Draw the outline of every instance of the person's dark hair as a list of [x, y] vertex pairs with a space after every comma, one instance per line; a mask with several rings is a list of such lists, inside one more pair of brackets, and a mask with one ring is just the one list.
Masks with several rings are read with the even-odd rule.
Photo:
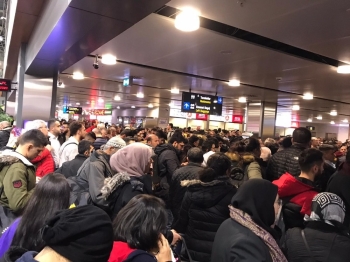
[[169, 123], [169, 125], [173, 130], [173, 124], [171, 123]]
[[96, 134], [94, 132], [90, 132], [86, 134], [85, 139], [88, 135], [89, 136], [95, 140], [97, 139]]
[[179, 143], [183, 142], [185, 144], [187, 143], [187, 139], [186, 139], [181, 135], [175, 135], [175, 134], [170, 138], [169, 143], [172, 144], [175, 142]]
[[231, 145], [230, 152], [236, 152], [241, 153], [248, 152], [250, 153], [257, 149], [260, 149], [261, 147], [258, 139], [254, 138], [255, 137], [251, 137], [249, 138], [248, 138], [235, 142]]
[[210, 156], [207, 162], [207, 166], [203, 170], [199, 172], [199, 179], [203, 182], [210, 182], [221, 176], [223, 176], [227, 175], [227, 169], [228, 171], [231, 167], [231, 162], [230, 158], [223, 153], [215, 153]]
[[327, 144], [323, 144], [321, 145], [320, 145], [318, 149], [322, 152], [326, 152], [331, 151], [336, 152], [337, 150], [337, 148], [333, 145]]
[[198, 136], [194, 135], [192, 135], [188, 140], [190, 145], [193, 146], [195, 145], [193, 144], [199, 140]]
[[41, 237], [39, 231], [44, 225], [46, 221], [50, 218], [58, 211], [64, 209], [68, 209], [70, 197], [70, 186], [63, 174], [55, 173], [50, 173], [42, 178], [36, 186], [32, 195], [29, 199], [11, 244], [11, 246], [17, 246], [28, 250], [40, 252], [45, 246], [45, 244]]
[[150, 251], [154, 249], [158, 249], [158, 242], [160, 234], [165, 232], [168, 218], [164, 202], [160, 199], [150, 195], [142, 194], [134, 197], [128, 202], [126, 206], [122, 208], [113, 222], [113, 225], [115, 241], [119, 241], [126, 242], [130, 248], [139, 249], [146, 251]]
[[319, 165], [323, 163], [323, 153], [317, 149], [311, 148], [303, 151], [299, 156], [298, 162], [300, 167], [301, 171], [306, 172], [310, 171], [311, 168], [315, 165]]
[[48, 129], [51, 129], [51, 126], [57, 122], [55, 121], [59, 121], [56, 119], [51, 119], [49, 120], [48, 121]]
[[33, 129], [27, 131], [20, 136], [18, 140], [19, 145], [24, 145], [30, 143], [31, 143], [35, 146], [33, 147], [44, 147], [48, 144], [48, 140], [42, 132], [38, 129]]
[[298, 128], [296, 128], [293, 132], [292, 136], [293, 138], [293, 142], [295, 143], [306, 144], [310, 143], [312, 135], [310, 131], [306, 128], [302, 127]]
[[159, 138], [160, 139], [165, 139], [166, 141], [167, 137], [167, 136], [163, 130], [157, 130], [156, 134]]
[[72, 122], [69, 126], [70, 134], [71, 136], [75, 136], [78, 132], [83, 126], [82, 123], [78, 122], [79, 121], [76, 121]]
[[92, 143], [91, 142], [86, 140], [83, 140], [79, 142], [78, 147], [78, 152], [79, 154], [83, 154], [87, 151], [90, 151], [90, 146], [92, 146]]
[[292, 137], [286, 137], [282, 140], [281, 144], [284, 149], [287, 148], [291, 147], [292, 145]]
[[215, 138], [210, 138], [208, 139], [203, 142], [202, 149], [203, 152], [207, 152], [211, 150], [212, 149], [212, 145], [215, 144], [215, 148], [218, 148], [219, 144], [218, 145], [218, 140]]
[[130, 136], [131, 134], [131, 130], [127, 130], [125, 129], [119, 134], [122, 135], [126, 135], [126, 137]]
[[202, 163], [204, 161], [203, 154], [202, 150], [200, 148], [194, 147], [190, 149], [189, 149], [187, 153], [187, 155], [189, 162], [198, 163]]

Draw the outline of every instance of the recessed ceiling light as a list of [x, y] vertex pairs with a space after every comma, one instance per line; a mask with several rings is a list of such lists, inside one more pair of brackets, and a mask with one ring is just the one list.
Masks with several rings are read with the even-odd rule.
[[331, 121], [330, 124], [335, 124], [335, 122], [333, 121]]
[[230, 79], [228, 85], [231, 86], [240, 86], [240, 81], [236, 79], [232, 79], [231, 81]]
[[148, 108], [153, 108], [153, 104], [151, 102], [149, 105], [148, 103]]
[[171, 108], [173, 105], [173, 103], [171, 102], [168, 104]]
[[103, 98], [99, 98], [98, 101], [99, 103], [103, 103], [104, 101], [104, 99]]
[[343, 119], [345, 120], [341, 120], [343, 121], [341, 122], [348, 123], [348, 119]]
[[141, 92], [139, 92], [135, 95], [139, 98], [144, 98], [144, 94]]
[[336, 110], [332, 110], [330, 113], [331, 116], [337, 116], [337, 111]]
[[117, 109], [120, 109], [120, 106], [117, 106]]
[[135, 106], [131, 106], [131, 108], [135, 108]]
[[304, 93], [303, 98], [305, 100], [312, 100], [313, 98], [313, 94], [311, 93]]
[[59, 107], [58, 103], [56, 106], [57, 107]]
[[76, 105], [80, 105], [80, 103], [78, 102], [76, 102]]
[[57, 85], [58, 88], [65, 88], [65, 86], [63, 82], [59, 82]]
[[312, 120], [313, 119], [309, 118], [308, 117], [307, 122], [312, 122]]
[[171, 89], [171, 93], [174, 94], [179, 94], [179, 92], [180, 92], [178, 88], [175, 87]]
[[292, 108], [292, 110], [296, 110], [294, 111], [300, 110], [300, 106], [298, 105], [293, 105]]
[[322, 116], [320, 115], [316, 117], [317, 118], [315, 119], [322, 120]]
[[175, 22], [175, 28], [182, 31], [187, 32], [195, 31], [195, 30], [199, 29], [200, 25], [200, 20], [198, 12], [192, 9], [188, 8], [180, 12], [176, 15]]
[[238, 102], [242, 103], [246, 103], [247, 102], [246, 97], [239, 97]]
[[72, 106], [72, 104], [68, 104], [68, 106]]
[[118, 95], [117, 94], [114, 98], [115, 101], [120, 101], [121, 99], [122, 98]]
[[112, 65], [116, 64], [116, 58], [117, 60], [116, 56], [114, 56], [110, 54], [104, 54], [106, 55], [102, 55], [101, 63], [108, 65]]
[[350, 65], [344, 65], [342, 66], [338, 66], [337, 71], [337, 73], [342, 74], [350, 74]]
[[86, 104], [90, 104], [89, 100], [88, 102], [87, 100]]
[[84, 79], [84, 75], [80, 72], [74, 72], [73, 75], [73, 79], [78, 80], [80, 80]]

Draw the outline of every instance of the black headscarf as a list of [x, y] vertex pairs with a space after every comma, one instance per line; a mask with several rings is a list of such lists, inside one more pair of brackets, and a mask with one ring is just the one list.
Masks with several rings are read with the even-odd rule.
[[271, 234], [275, 237], [277, 233], [270, 227], [275, 221], [275, 217], [274, 204], [278, 191], [278, 187], [270, 182], [266, 180], [260, 179], [253, 179], [246, 182], [239, 188], [237, 192], [232, 199], [232, 206], [245, 212], [250, 215], [253, 221]]

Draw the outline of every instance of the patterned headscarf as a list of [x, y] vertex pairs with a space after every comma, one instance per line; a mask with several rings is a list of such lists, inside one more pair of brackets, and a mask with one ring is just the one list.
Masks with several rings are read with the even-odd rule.
[[339, 223], [343, 223], [345, 216], [345, 207], [344, 203], [341, 198], [337, 195], [332, 193], [324, 192], [316, 195], [312, 201], [311, 216], [305, 215], [304, 221], [323, 221], [331, 225], [333, 225], [338, 222]]

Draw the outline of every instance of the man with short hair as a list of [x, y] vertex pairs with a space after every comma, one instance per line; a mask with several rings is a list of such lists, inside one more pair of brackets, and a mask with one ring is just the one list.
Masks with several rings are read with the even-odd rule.
[[60, 129], [61, 128], [60, 123], [59, 121], [55, 119], [52, 119], [48, 121], [49, 134], [48, 132], [50, 142], [52, 147], [51, 154], [54, 160], [56, 170], [59, 166], [59, 153], [61, 145], [58, 139], [61, 132]]
[[69, 131], [69, 123], [65, 121], [62, 121], [61, 128], [61, 134], [60, 134], [58, 139], [61, 145], [68, 140], [70, 136]]
[[158, 136], [157, 136], [153, 134], [152, 134], [148, 136], [146, 141], [147, 145], [153, 148], [154, 150], [159, 144], [159, 140]]
[[315, 180], [317, 186], [322, 192], [326, 191], [327, 186], [328, 182], [331, 177], [336, 171], [336, 166], [334, 162], [335, 157], [334, 155], [337, 150], [335, 146], [327, 144], [321, 144], [318, 149], [323, 153], [323, 157], [325, 162], [324, 165], [324, 169], [323, 173], [319, 176], [317, 177], [316, 182]]
[[316, 137], [312, 137], [311, 140], [311, 148], [318, 148], [319, 146], [319, 144], [320, 140]]
[[288, 173], [294, 176], [298, 176], [300, 173], [300, 168], [298, 162], [299, 156], [301, 152], [310, 147], [311, 133], [308, 129], [301, 127], [302, 128], [297, 128], [293, 131], [292, 140], [292, 146], [288, 148], [278, 152], [273, 155], [270, 159], [267, 166], [266, 173], [267, 179], [271, 181], [278, 179], [282, 174]]
[[1, 127], [0, 134], [0, 149], [6, 146], [9, 140], [12, 129], [12, 128], [11, 124], [7, 121], [3, 121], [1, 122], [0, 123]]
[[217, 139], [215, 138], [208, 138], [207, 140], [203, 142], [202, 149], [202, 150], [204, 153], [203, 157], [204, 159], [202, 165], [203, 167], [207, 166], [207, 161], [211, 155], [217, 153], [215, 152], [220, 152], [219, 145], [219, 143]]
[[3, 152], [0, 158], [0, 162], [2, 167], [0, 173], [0, 204], [9, 209], [17, 215], [21, 214], [28, 200], [32, 193], [36, 183], [35, 167], [30, 161], [38, 156], [44, 149], [48, 142], [48, 141], [44, 134], [40, 131], [35, 129], [36, 130], [29, 130], [22, 135], [18, 142], [19, 144], [15, 151], [7, 150]]
[[107, 129], [104, 128], [100, 129], [97, 128], [95, 132], [96, 136], [96, 139], [94, 143], [93, 144], [95, 150], [99, 150], [100, 149], [102, 145], [106, 144], [108, 141], [108, 139], [104, 137], [103, 136], [103, 131]]
[[56, 170], [56, 173], [60, 173], [64, 175], [66, 178], [77, 175], [78, 171], [88, 157], [90, 157], [92, 151], [93, 151], [94, 147], [93, 147], [91, 142], [87, 140], [83, 140], [79, 142], [78, 149], [78, 153], [79, 153], [73, 160], [63, 163], [63, 164], [60, 168]]
[[169, 123], [167, 127], [167, 140], [170, 140], [174, 133], [173, 124], [171, 123]]
[[322, 152], [316, 149], [311, 148], [303, 151], [298, 158], [298, 163], [301, 171], [298, 177], [294, 176], [287, 172], [278, 179], [272, 182], [278, 187], [278, 194], [284, 203], [282, 211], [283, 211], [283, 218], [287, 228], [297, 227], [298, 226], [303, 227], [303, 219], [304, 215], [311, 215], [311, 204], [313, 197], [317, 195], [320, 191], [316, 188], [315, 179], [323, 173], [324, 160]]
[[187, 158], [188, 164], [179, 168], [174, 172], [170, 186], [169, 194], [171, 202], [171, 210], [174, 217], [174, 222], [177, 221], [182, 201], [187, 189], [186, 187], [181, 187], [181, 182], [185, 180], [193, 180], [198, 179], [198, 174], [203, 168], [201, 165], [203, 161], [203, 153], [201, 149], [196, 147], [194, 147], [189, 150], [187, 154]]
[[86, 134], [84, 125], [79, 122], [75, 121], [70, 124], [69, 128], [71, 136], [64, 144], [62, 144], [59, 155], [60, 160], [59, 165], [61, 168], [62, 164], [75, 158], [75, 157], [78, 153], [78, 145], [81, 140], [84, 139], [85, 135]]

